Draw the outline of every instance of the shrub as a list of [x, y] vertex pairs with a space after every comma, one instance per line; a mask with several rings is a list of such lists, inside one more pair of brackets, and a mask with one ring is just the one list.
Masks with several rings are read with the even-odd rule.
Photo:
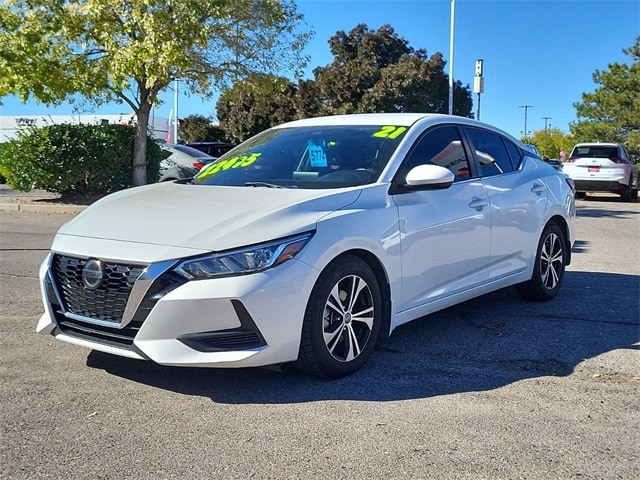
[[[57, 124], [38, 128], [32, 128], [19, 132], [18, 137], [0, 147], [0, 171], [12, 188], [23, 191], [39, 189], [63, 194], [91, 195], [108, 193], [130, 187], [132, 183], [133, 161], [133, 146], [136, 127], [119, 125], [79, 125]], [[147, 179], [152, 182], [158, 180], [161, 155], [160, 147], [149, 137], [147, 144]]]

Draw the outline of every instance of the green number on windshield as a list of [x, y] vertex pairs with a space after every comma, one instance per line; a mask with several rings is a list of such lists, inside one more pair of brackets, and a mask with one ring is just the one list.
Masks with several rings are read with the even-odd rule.
[[227, 160], [213, 163], [202, 170], [196, 177], [201, 181], [213, 176], [222, 170], [226, 170], [247, 167], [254, 163], [262, 154], [260, 153], [252, 153], [254, 154], [233, 157]]
[[395, 139], [407, 130], [407, 127], [388, 126], [384, 126], [379, 130], [372, 135], [377, 138], [384, 138]]

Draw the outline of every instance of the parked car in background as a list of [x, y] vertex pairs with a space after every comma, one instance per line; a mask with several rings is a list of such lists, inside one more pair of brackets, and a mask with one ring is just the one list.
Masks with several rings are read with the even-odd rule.
[[530, 151], [536, 154], [537, 156], [541, 158], [540, 152], [536, 146], [537, 145], [529, 144], [524, 144], [524, 147], [528, 149]]
[[39, 274], [45, 309], [36, 329], [40, 333], [107, 353], [175, 366], [250, 367], [293, 362], [302, 372], [333, 379], [357, 371], [374, 351], [375, 345], [402, 324], [478, 296], [513, 285], [524, 298], [543, 301], [558, 295], [574, 241], [575, 201], [569, 178], [553, 169], [505, 132], [467, 118], [430, 113], [343, 115], [300, 120], [274, 127], [244, 142], [204, 168], [191, 181], [159, 183], [118, 192], [97, 201], [60, 229]]
[[180, 144], [164, 144], [161, 148], [165, 156], [160, 165], [160, 182], [177, 180], [190, 178], [197, 174], [204, 166], [214, 161], [215, 158], [199, 150]]
[[524, 144], [525, 149], [526, 148], [544, 161], [550, 165], [555, 169], [562, 172], [562, 165], [563, 165], [561, 161], [556, 159], [551, 159], [548, 157], [541, 155], [536, 145], [530, 144]]
[[231, 143], [223, 142], [194, 142], [192, 143], [187, 143], [186, 145], [192, 148], [194, 148], [206, 153], [212, 157], [217, 158], [223, 155], [232, 149], [235, 145]]
[[574, 181], [577, 194], [583, 196], [587, 192], [610, 192], [620, 194], [622, 200], [627, 201], [638, 198], [638, 167], [623, 144], [613, 143], [578, 143], [573, 149], [568, 159], [563, 166], [563, 172], [569, 175]]

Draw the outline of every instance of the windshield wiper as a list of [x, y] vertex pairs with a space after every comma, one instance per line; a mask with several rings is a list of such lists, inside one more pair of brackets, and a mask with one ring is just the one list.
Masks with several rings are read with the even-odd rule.
[[277, 188], [283, 188], [285, 187], [278, 185], [264, 182], [254, 181], [250, 181], [252, 182], [247, 182], [243, 185], [249, 187], [258, 187]]

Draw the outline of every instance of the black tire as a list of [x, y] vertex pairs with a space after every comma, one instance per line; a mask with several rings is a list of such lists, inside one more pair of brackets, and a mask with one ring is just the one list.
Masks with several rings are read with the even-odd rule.
[[313, 289], [306, 308], [303, 325], [299, 353], [295, 366], [304, 373], [325, 378], [339, 378], [355, 372], [367, 361], [374, 349], [378, 337], [383, 316], [382, 294], [376, 275], [368, 264], [357, 256], [345, 255], [335, 260], [322, 272]]
[[632, 179], [630, 178], [628, 186], [621, 191], [620, 193], [621, 197], [621, 201], [626, 202], [630, 202], [633, 197], [633, 190]]
[[563, 230], [556, 223], [549, 223], [543, 231], [537, 249], [534, 267], [532, 276], [529, 281], [519, 284], [516, 287], [520, 295], [527, 299], [537, 301], [545, 301], [550, 300], [555, 297], [559, 290], [564, 276], [565, 268], [568, 255], [566, 251], [566, 242]]

